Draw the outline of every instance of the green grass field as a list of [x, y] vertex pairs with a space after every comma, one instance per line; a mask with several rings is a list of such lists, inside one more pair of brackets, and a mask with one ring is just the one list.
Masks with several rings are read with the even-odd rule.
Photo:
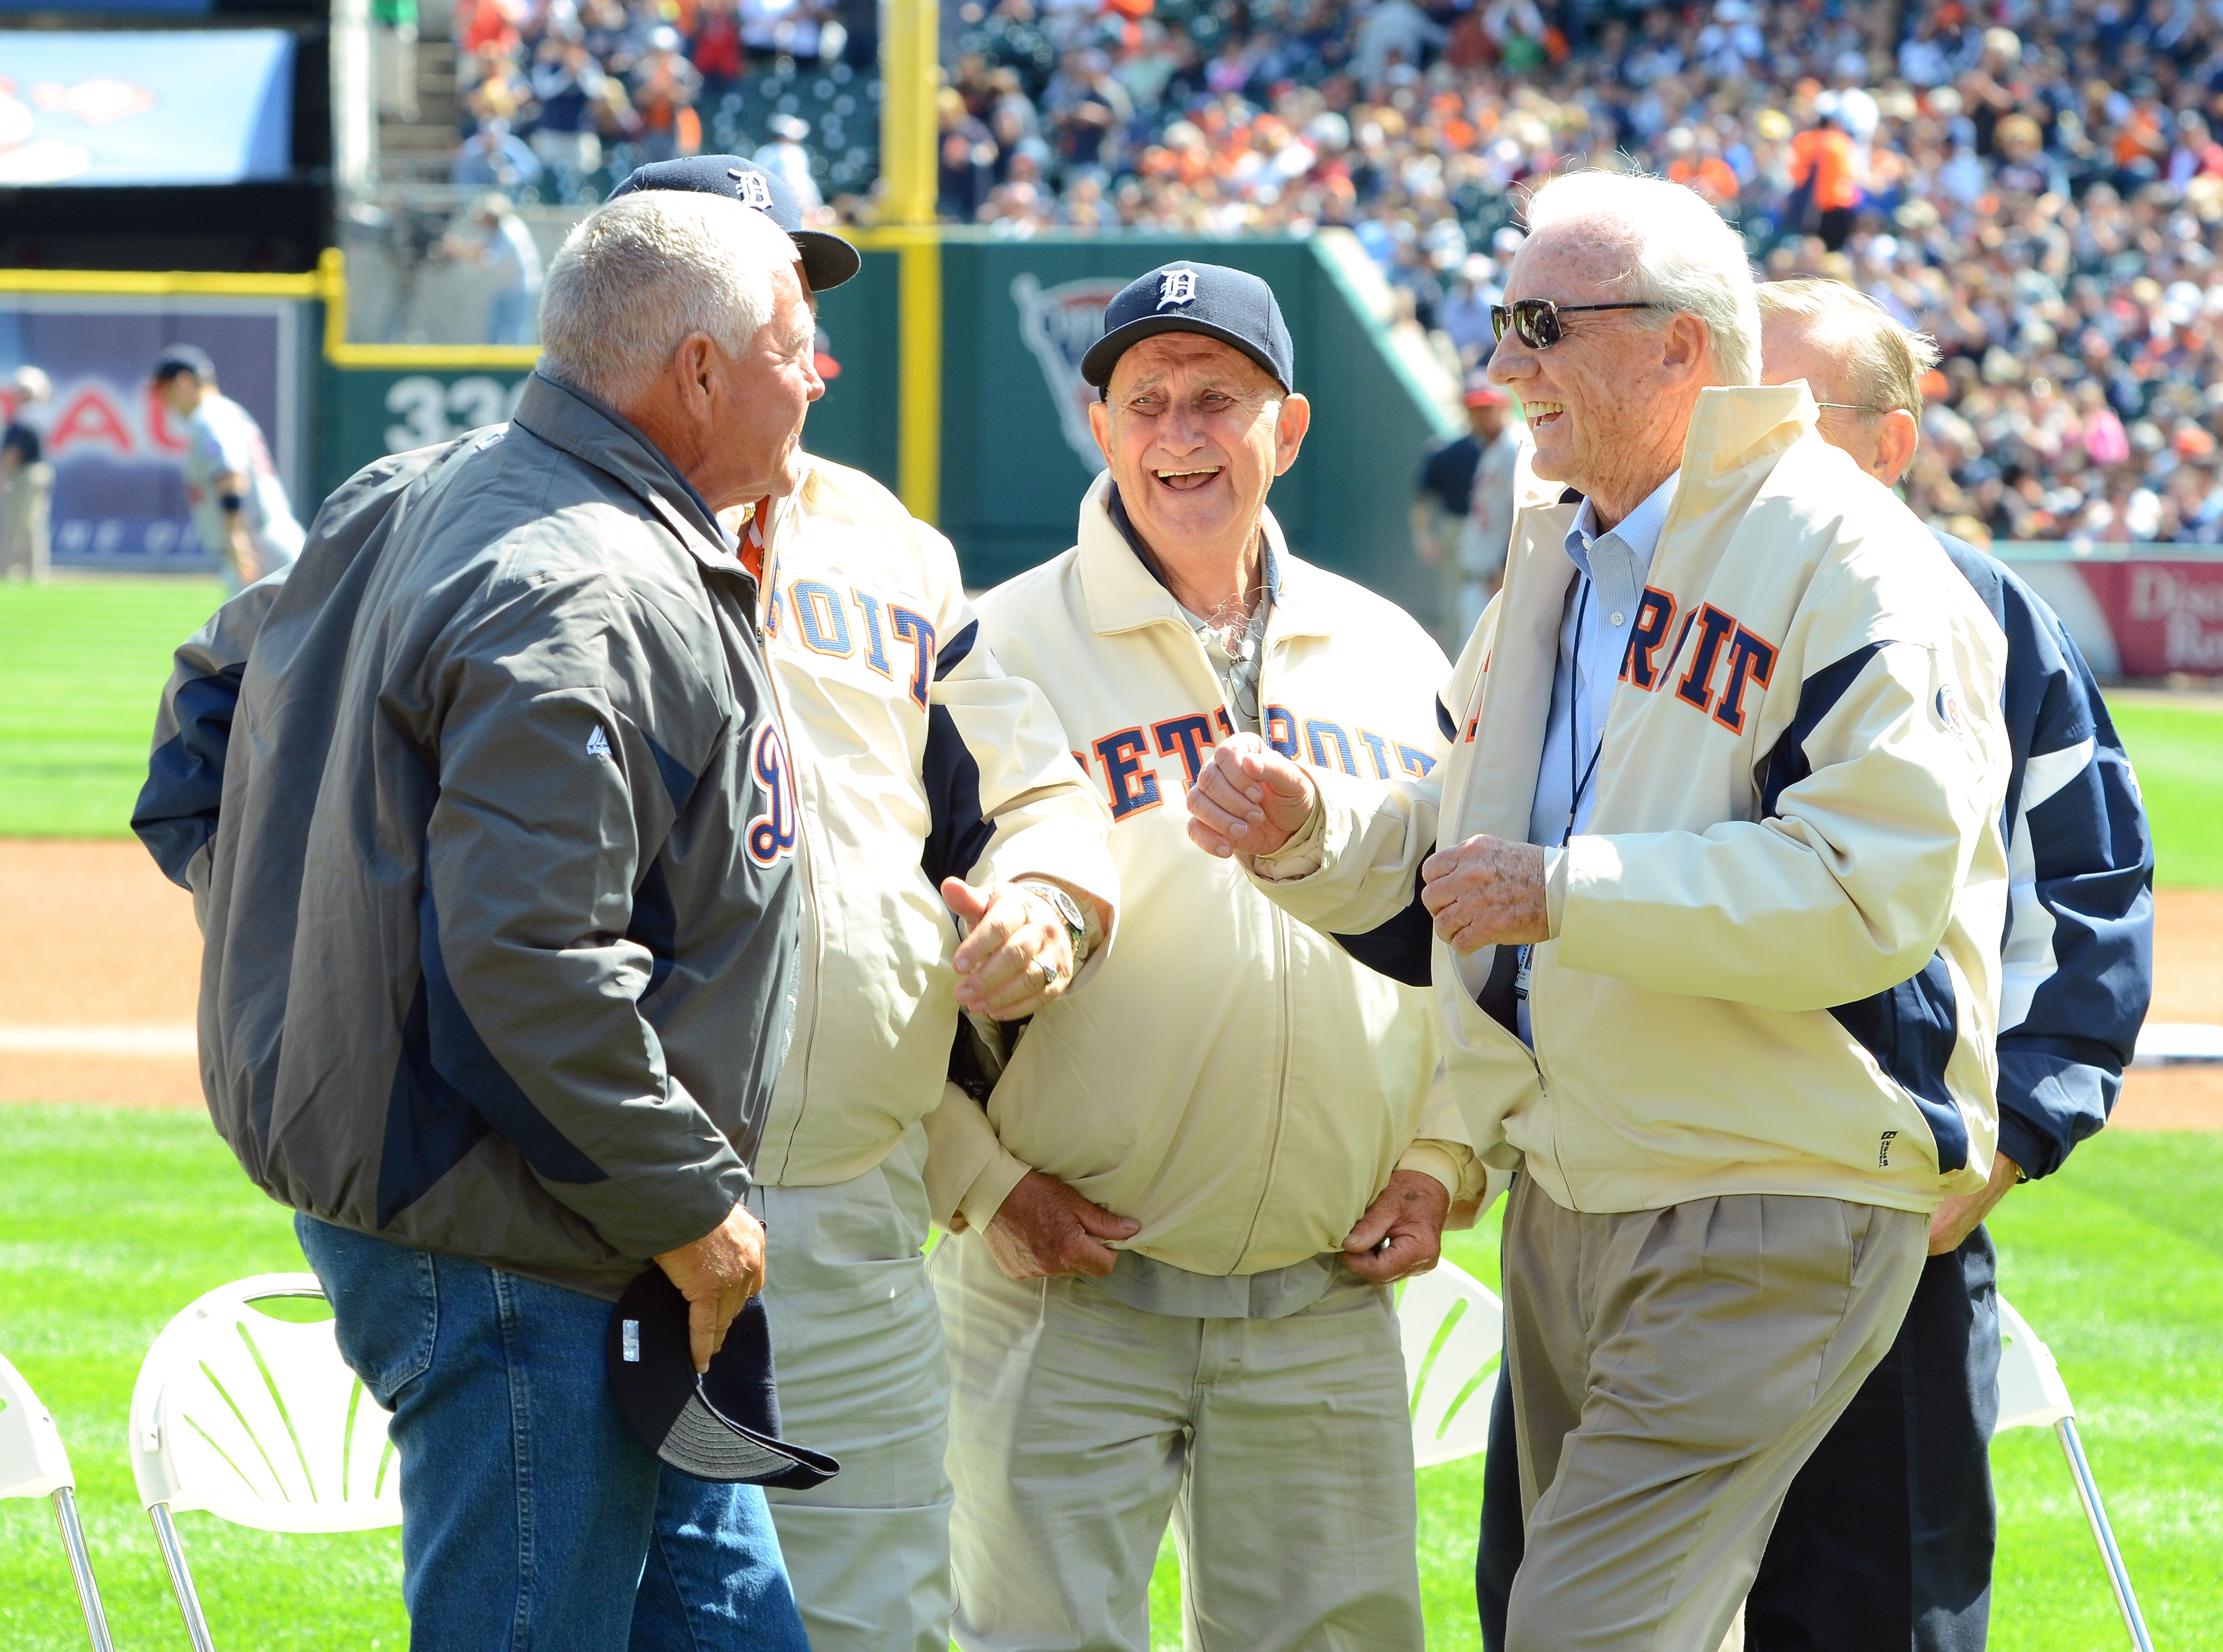
[[[66, 1431], [118, 1644], [133, 1649], [186, 1644], [123, 1454], [129, 1395], [138, 1360], [162, 1322], [201, 1291], [252, 1272], [301, 1268], [286, 1213], [252, 1190], [201, 1117], [78, 1108], [0, 1108], [0, 1347], [40, 1389]], [[2223, 1646], [2223, 1583], [2213, 1558], [2223, 1515], [2223, 1137], [2106, 1134], [2085, 1146], [2061, 1177], [2010, 1197], [1993, 1226], [2002, 1245], [2002, 1286], [2053, 1346], [2082, 1411], [2085, 1438], [2160, 1647]], [[143, 772], [152, 710], [174, 648], [216, 606], [213, 581], [0, 586], [0, 836], [123, 836]], [[186, 1515], [181, 1522], [219, 1648], [405, 1645], [396, 1534], [280, 1539]], [[2050, 1437], [2025, 1431], [1995, 1447], [2002, 1524], [1992, 1644], [2006, 1652], [2100, 1652], [2123, 1642], [2065, 1472]], [[2155, 820], [2163, 883], [2223, 885], [2223, 718], [2209, 708], [2135, 705], [2115, 712]], [[51, 1520], [43, 1506], [0, 1503], [0, 1645], [11, 1652], [83, 1644]], [[1420, 1481], [1422, 1581], [1433, 1646], [1475, 1647], [1471, 1569], [1479, 1461], [1425, 1471]], [[1495, 1223], [1449, 1242], [1447, 1255], [1496, 1286]], [[1153, 1587], [1155, 1640], [1179, 1646], [1178, 1576], [1168, 1559]]]
[[[129, 1395], [139, 1359], [165, 1319], [205, 1289], [255, 1272], [302, 1268], [287, 1213], [254, 1191], [198, 1115], [26, 1106], [0, 1114], [0, 1341], [55, 1413], [73, 1455], [93, 1553], [120, 1647], [152, 1649], [186, 1644], [123, 1455]], [[2058, 1178], [2011, 1197], [1996, 1219], [2005, 1290], [2050, 1341], [2081, 1407], [2085, 1438], [2159, 1646], [2174, 1650], [2223, 1645], [2223, 1582], [2214, 1565], [2214, 1533], [2223, 1527], [2223, 1414], [2215, 1403], [2223, 1339], [2223, 1137], [2123, 1135], [2088, 1143]], [[243, 1531], [194, 1513], [180, 1522], [219, 1648], [362, 1648], [405, 1644], [396, 1534], [289, 1539]], [[2002, 1526], [1993, 1644], [2005, 1652], [2113, 1652], [2121, 1635], [2056, 1448], [2047, 1434], [2024, 1431], [1995, 1447]], [[82, 1646], [68, 1580], [44, 1505], [0, 1503], [0, 1646], [25, 1652]], [[1477, 1647], [1470, 1584], [1479, 1460], [1420, 1475], [1421, 1568], [1432, 1647]], [[1455, 1236], [1452, 1257], [1496, 1285], [1495, 1231]], [[1165, 1566], [1154, 1597], [1158, 1644], [1178, 1646], [1177, 1583]]]
[[[170, 669], [172, 650], [207, 618], [221, 597], [214, 581], [148, 579], [34, 587], [0, 586], [0, 837], [112, 837], [124, 835], [145, 767], [154, 707]], [[2138, 770], [2158, 839], [2162, 883], [2223, 886], [2223, 719], [2210, 703], [2182, 709], [2129, 704], [2115, 708], [2115, 720]]]

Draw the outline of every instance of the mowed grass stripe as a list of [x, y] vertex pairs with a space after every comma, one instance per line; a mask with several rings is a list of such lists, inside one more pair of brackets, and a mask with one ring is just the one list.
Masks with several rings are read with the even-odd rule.
[[[303, 1269], [287, 1212], [253, 1190], [201, 1116], [88, 1108], [0, 1108], [0, 1342], [56, 1413], [77, 1468], [94, 1557], [120, 1644], [148, 1649], [186, 1644], [124, 1454], [129, 1392], [142, 1354], [167, 1317], [205, 1290], [252, 1273]], [[2061, 1176], [2012, 1194], [1993, 1224], [2001, 1246], [2003, 1287], [2054, 1348], [2079, 1404], [2086, 1442], [2159, 1645], [2223, 1646], [2223, 1582], [2213, 1564], [2214, 1531], [2223, 1528], [2223, 1416], [2214, 1404], [2223, 1335], [2223, 1136], [2105, 1134], [2083, 1146]], [[198, 1514], [180, 1520], [219, 1646], [354, 1649], [404, 1645], [397, 1533], [294, 1539], [243, 1531]], [[2088, 1652], [2121, 1644], [2108, 1593], [2057, 1448], [2048, 1435], [2025, 1430], [1994, 1448], [2002, 1524], [1992, 1644], [2002, 1652]], [[1470, 1580], [1482, 1465], [1476, 1459], [1420, 1473], [1420, 1563], [1432, 1649], [1478, 1647]], [[47, 1652], [81, 1646], [82, 1630], [47, 1510], [17, 1501], [0, 1504], [0, 1647]], [[1495, 1215], [1479, 1231], [1452, 1236], [1445, 1253], [1494, 1287], [1499, 1283]], [[1179, 1645], [1179, 1583], [1168, 1563], [1152, 1588], [1154, 1643]]]
[[75, 581], [43, 587], [0, 585], [0, 836], [112, 837], [128, 834], [131, 807], [144, 777], [155, 707], [177, 645], [202, 625], [221, 601], [221, 588], [212, 578]]

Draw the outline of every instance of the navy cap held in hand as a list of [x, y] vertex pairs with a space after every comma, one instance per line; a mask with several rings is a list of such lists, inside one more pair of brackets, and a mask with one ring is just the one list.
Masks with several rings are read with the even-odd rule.
[[1215, 338], [1242, 351], [1270, 373], [1286, 392], [1294, 389], [1294, 353], [1290, 336], [1271, 287], [1259, 277], [1244, 271], [1211, 264], [1183, 261], [1162, 266], [1130, 283], [1106, 306], [1105, 335], [1086, 353], [1081, 364], [1082, 377], [1100, 392], [1105, 390], [1118, 358], [1140, 340], [1164, 332], [1184, 331]]
[[692, 1363], [687, 1300], [660, 1268], [650, 1266], [628, 1286], [612, 1314], [607, 1337], [607, 1368], [613, 1399], [638, 1440], [664, 1463], [697, 1479], [806, 1490], [831, 1478], [841, 1467], [834, 1459], [781, 1438], [772, 1348], [761, 1295], [751, 1297], [732, 1325], [707, 1374], [698, 1375]]
[[803, 228], [803, 209], [783, 179], [746, 159], [732, 155], [700, 155], [643, 165], [611, 192], [610, 199], [647, 190], [675, 190], [719, 195], [762, 210], [794, 240], [805, 278], [813, 292], [823, 292], [850, 280], [860, 268], [861, 256], [852, 244], [828, 232]]

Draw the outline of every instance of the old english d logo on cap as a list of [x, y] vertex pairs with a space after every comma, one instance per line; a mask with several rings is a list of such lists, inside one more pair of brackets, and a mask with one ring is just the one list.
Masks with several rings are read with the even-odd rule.
[[762, 173], [728, 168], [727, 175], [736, 180], [735, 196], [743, 204], [762, 210], [771, 210], [773, 202], [771, 191]]
[[1179, 268], [1164, 272], [1161, 280], [1160, 292], [1156, 307], [1160, 311], [1176, 306], [1184, 306], [1193, 302], [1196, 295], [1197, 273], [1192, 269]]

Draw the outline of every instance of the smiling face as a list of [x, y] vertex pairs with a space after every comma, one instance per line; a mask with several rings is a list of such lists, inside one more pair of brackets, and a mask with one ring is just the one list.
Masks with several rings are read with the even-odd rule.
[[[1509, 326], [1489, 359], [1489, 378], [1520, 398], [1535, 443], [1533, 470], [1540, 478], [1567, 483], [1590, 498], [1609, 524], [1635, 506], [1676, 468], [1698, 388], [1714, 381], [1703, 323], [1687, 315], [1641, 311], [1610, 311], [1563, 316], [1561, 340], [1546, 350], [1531, 349]], [[1580, 220], [1553, 224], [1527, 239], [1508, 271], [1505, 303], [1535, 297], [1565, 305], [1628, 302], [1634, 283], [1617, 280], [1629, 267], [1626, 247], [1601, 238]]]
[[1184, 331], [1148, 336], [1125, 351], [1114, 366], [1105, 400], [1090, 407], [1091, 424], [1135, 528], [1155, 553], [1174, 563], [1244, 551], [1255, 542], [1271, 481], [1294, 461], [1309, 421], [1306, 399], [1288, 393], [1249, 355], [1218, 340]]

